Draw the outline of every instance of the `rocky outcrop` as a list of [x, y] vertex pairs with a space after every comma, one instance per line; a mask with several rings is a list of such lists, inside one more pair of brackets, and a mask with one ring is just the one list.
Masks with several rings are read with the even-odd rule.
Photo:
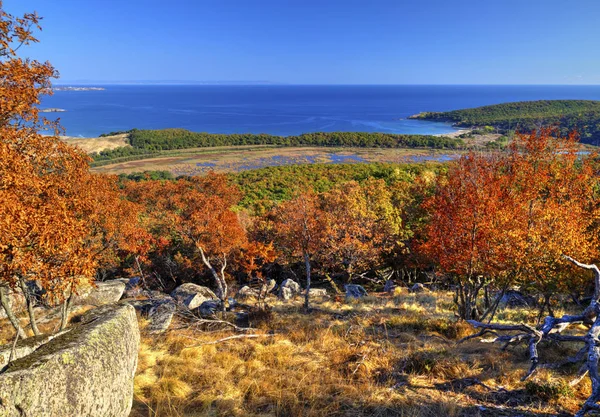
[[94, 286], [91, 286], [82, 291], [77, 295], [73, 297], [73, 305], [86, 305], [99, 306], [114, 303], [120, 300], [127, 285], [119, 280], [109, 280], [111, 281], [96, 282]]
[[291, 279], [287, 279], [282, 282], [279, 288], [279, 297], [283, 300], [289, 300], [293, 298], [301, 292], [301, 287], [298, 283]]
[[122, 278], [118, 280], [125, 283], [125, 290], [123, 294], [123, 298], [134, 298], [143, 295], [144, 291], [142, 285], [142, 281], [141, 277], [137, 276], [136, 277], [126, 278]]
[[209, 288], [191, 283], [185, 283], [176, 288], [170, 295], [179, 303], [190, 309], [194, 309], [200, 306], [205, 301], [218, 298]]
[[275, 279], [271, 279], [266, 282], [266, 293], [270, 293], [271, 292], [276, 288], [277, 284]]
[[346, 297], [349, 298], [361, 298], [368, 295], [367, 291], [360, 285], [354, 284], [345, 284], [344, 288], [346, 292]]
[[79, 322], [66, 332], [39, 347], [32, 353], [12, 362], [0, 376], [0, 417], [36, 416], [41, 417], [109, 416], [114, 417], [129, 416], [132, 404], [134, 375], [137, 364], [137, 354], [139, 343], [139, 334], [135, 310], [129, 304], [103, 306], [84, 314]]

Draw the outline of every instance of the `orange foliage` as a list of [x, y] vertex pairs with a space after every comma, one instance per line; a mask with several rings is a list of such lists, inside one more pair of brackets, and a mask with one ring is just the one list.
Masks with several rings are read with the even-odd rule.
[[570, 265], [561, 258], [564, 253], [580, 259], [593, 259], [597, 254], [597, 241], [592, 229], [596, 216], [594, 202], [596, 180], [591, 165], [592, 157], [578, 154], [579, 148], [574, 134], [567, 138], [556, 137], [553, 129], [543, 129], [528, 135], [518, 135], [505, 153], [490, 155], [468, 155], [460, 159], [450, 170], [447, 177], [440, 180], [436, 194], [425, 203], [431, 215], [426, 241], [420, 248], [437, 262], [442, 270], [455, 276], [458, 280], [461, 316], [470, 319], [479, 290], [492, 281], [498, 286], [517, 284], [533, 287], [545, 295], [547, 307], [549, 298], [555, 291], [572, 289], [580, 283], [572, 278]]

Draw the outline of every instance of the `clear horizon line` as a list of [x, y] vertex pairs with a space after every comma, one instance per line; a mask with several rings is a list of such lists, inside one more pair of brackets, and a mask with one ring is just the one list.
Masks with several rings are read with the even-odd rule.
[[92, 81], [83, 80], [81, 81], [62, 81], [53, 83], [54, 86], [82, 86], [105, 85], [138, 85], [142, 86], [159, 85], [175, 85], [188, 86], [192, 85], [201, 86], [561, 86], [578, 87], [600, 86], [600, 83], [594, 84], [582, 84], [540, 83], [408, 83], [309, 83], [288, 83], [239, 81], [208, 82], [188, 80], [190, 81], [154, 81], [150, 80], [138, 81]]

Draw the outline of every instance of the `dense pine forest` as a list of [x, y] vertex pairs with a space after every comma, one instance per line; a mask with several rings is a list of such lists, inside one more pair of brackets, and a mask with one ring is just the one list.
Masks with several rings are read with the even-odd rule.
[[445, 112], [424, 112], [411, 117], [416, 119], [452, 122], [457, 126], [470, 127], [492, 126], [503, 132], [516, 131], [527, 132], [544, 126], [559, 125], [563, 135], [571, 131], [577, 131], [583, 143], [588, 143], [596, 145], [600, 144], [600, 102], [584, 100], [541, 100], [536, 101], [505, 103], [469, 109], [457, 110]]

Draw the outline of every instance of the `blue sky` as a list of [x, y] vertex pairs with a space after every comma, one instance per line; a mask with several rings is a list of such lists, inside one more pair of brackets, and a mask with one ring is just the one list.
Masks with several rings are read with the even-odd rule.
[[600, 0], [217, 0], [4, 0], [4, 9], [12, 14], [35, 10], [44, 18], [40, 45], [21, 50], [33, 58], [51, 61], [59, 71], [63, 82], [90, 80], [97, 82], [164, 80], [195, 81], [262, 81], [299, 84], [600, 84]]

